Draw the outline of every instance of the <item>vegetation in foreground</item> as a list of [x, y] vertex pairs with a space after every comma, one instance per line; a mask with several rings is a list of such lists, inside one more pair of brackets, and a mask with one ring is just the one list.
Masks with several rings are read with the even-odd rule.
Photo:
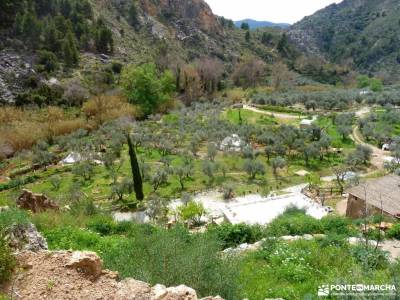
[[[47, 239], [50, 249], [90, 250], [98, 252], [104, 261], [105, 267], [119, 272], [122, 277], [132, 277], [155, 284], [160, 282], [167, 285], [185, 284], [194, 288], [202, 295], [219, 294], [227, 299], [264, 299], [268, 297], [284, 297], [290, 299], [312, 296], [320, 284], [345, 282], [350, 283], [364, 282], [369, 279], [375, 283], [391, 283], [396, 284], [395, 280], [399, 267], [398, 263], [389, 263], [385, 253], [363, 245], [351, 246], [345, 241], [347, 237], [360, 235], [357, 223], [341, 217], [329, 216], [319, 221], [305, 215], [302, 210], [291, 209], [267, 226], [231, 225], [212, 226], [204, 233], [191, 233], [183, 225], [178, 225], [169, 230], [150, 225], [139, 225], [129, 222], [116, 223], [111, 217], [81, 205], [73, 208], [70, 213], [49, 212], [30, 216], [18, 210], [13, 210], [1, 214], [0, 220], [3, 230], [11, 225], [28, 219], [32, 220]], [[252, 243], [263, 238], [268, 238], [261, 250], [237, 256], [222, 255], [221, 251], [227, 247], [235, 247], [242, 243]], [[325, 232], [326, 238], [307, 241], [283, 242], [271, 238], [278, 237], [284, 234], [312, 234]], [[13, 266], [12, 256], [3, 253], [1, 258], [5, 263], [1, 275], [4, 280]]]

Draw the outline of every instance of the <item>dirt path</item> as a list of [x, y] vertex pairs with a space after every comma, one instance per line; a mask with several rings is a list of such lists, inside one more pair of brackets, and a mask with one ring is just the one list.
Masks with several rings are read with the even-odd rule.
[[243, 109], [258, 113], [270, 116], [273, 116], [280, 119], [293, 120], [298, 120], [306, 118], [306, 117], [292, 114], [275, 112], [271, 112], [259, 109], [258, 108], [247, 105], [245, 105], [244, 104]]
[[387, 157], [387, 152], [386, 152], [375, 146], [367, 143], [364, 141], [358, 126], [354, 126], [352, 132], [351, 137], [356, 144], [358, 145], [362, 145], [370, 147], [372, 150], [372, 155], [371, 164], [377, 168], [380, 169], [384, 169], [385, 157]]

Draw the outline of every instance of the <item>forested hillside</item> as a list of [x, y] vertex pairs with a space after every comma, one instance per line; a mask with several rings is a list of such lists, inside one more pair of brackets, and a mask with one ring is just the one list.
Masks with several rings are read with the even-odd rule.
[[398, 78], [400, 74], [400, 6], [397, 0], [345, 0], [339, 4], [333, 4], [309, 17], [295, 24], [290, 30], [289, 35], [297, 44], [299, 48], [313, 55], [320, 55], [336, 63], [345, 64], [362, 72], [379, 74], [387, 80]]
[[274, 63], [283, 59], [292, 59], [294, 55], [285, 35], [281, 31], [263, 32], [250, 32], [245, 29], [236, 29], [232, 21], [214, 15], [206, 3], [202, 0], [184, 1], [179, 0], [169, 1], [129, 0], [95, 1], [59, 0], [55, 1], [43, 0], [26, 0], [10, 1], [1, 2], [1, 14], [2, 22], [0, 32], [0, 102], [33, 103], [47, 103], [64, 102], [62, 98], [63, 90], [50, 91], [44, 87], [41, 92], [26, 93], [27, 89], [35, 90], [41, 86], [44, 81], [54, 77], [65, 84], [65, 78], [74, 79], [84, 83], [86, 89], [92, 90], [94, 81], [107, 85], [109, 89], [123, 64], [136, 64], [155, 62], [160, 69], [171, 69], [177, 78], [185, 66], [209, 58], [216, 61], [215, 65], [224, 65], [223, 73], [232, 70], [236, 64], [251, 58], [258, 59], [266, 63]]

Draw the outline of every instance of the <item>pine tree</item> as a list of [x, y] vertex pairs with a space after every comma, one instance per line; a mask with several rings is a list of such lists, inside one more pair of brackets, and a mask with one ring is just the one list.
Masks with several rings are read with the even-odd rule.
[[70, 29], [67, 33], [65, 40], [64, 38], [63, 47], [62, 46], [64, 61], [67, 67], [71, 67], [77, 64], [79, 60], [79, 53], [76, 45], [75, 38], [71, 30], [70, 32]]
[[143, 186], [142, 175], [141, 177], [140, 169], [137, 158], [135, 150], [130, 136], [129, 133], [126, 133], [127, 142], [128, 142], [129, 153], [131, 168], [133, 179], [135, 195], [137, 200], [141, 201], [144, 199]]
[[36, 48], [38, 47], [40, 40], [39, 36], [40, 37], [42, 30], [42, 24], [37, 18], [34, 12], [35, 11], [29, 10], [24, 16], [23, 24], [22, 29], [22, 33], [23, 37], [27, 40], [31, 47]]
[[129, 16], [129, 22], [133, 27], [137, 28], [139, 24], [139, 20], [138, 13], [136, 5], [136, 1], [134, 0], [133, 0], [130, 7], [128, 12]]
[[113, 51], [113, 40], [112, 31], [108, 28], [105, 25], [103, 20], [99, 19], [97, 23], [97, 24], [96, 47], [97, 51], [103, 53], [112, 53]]
[[251, 31], [247, 31], [245, 37], [246, 42], [250, 42], [251, 37], [250, 32]]
[[48, 23], [46, 27], [44, 35], [45, 39], [45, 48], [50, 51], [56, 53], [60, 51], [61, 47], [59, 39], [60, 34], [57, 30], [53, 20], [51, 18]]
[[246, 30], [248, 31], [250, 28], [249, 24], [245, 22], [244, 21], [241, 25], [241, 29]]

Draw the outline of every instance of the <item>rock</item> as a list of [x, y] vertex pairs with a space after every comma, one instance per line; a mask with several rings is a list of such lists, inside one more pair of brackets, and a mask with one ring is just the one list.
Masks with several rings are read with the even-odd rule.
[[[347, 240], [347, 242], [351, 245], [356, 245], [364, 243], [365, 245], [366, 240], [364, 238], [354, 237], [349, 237]], [[373, 240], [368, 240], [368, 244], [371, 246], [375, 246], [377, 243], [377, 241]]]
[[144, 282], [136, 280], [129, 278], [127, 278], [118, 283], [118, 290], [116, 295], [116, 299], [150, 299], [151, 289], [150, 285]]
[[194, 289], [191, 288], [184, 285], [179, 285], [181, 286], [167, 288], [167, 295], [163, 298], [166, 300], [198, 300], [197, 295]]
[[79, 271], [84, 273], [89, 276], [93, 278], [98, 278], [102, 273], [102, 261], [96, 253], [92, 252], [85, 251], [81, 252], [82, 251], [74, 251], [70, 260], [66, 265], [66, 267], [71, 268], [77, 269]]
[[168, 292], [166, 287], [163, 285], [158, 284], [154, 286], [152, 290], [152, 296], [154, 300], [159, 300], [163, 299], [167, 296]]
[[222, 297], [218, 296], [214, 297], [208, 297], [200, 299], [201, 300], [224, 300]]
[[326, 235], [324, 234], [313, 234], [313, 237], [316, 239], [322, 239], [326, 238]]
[[287, 241], [289, 242], [294, 241], [301, 239], [301, 237], [299, 236], [283, 236], [279, 238], [282, 240]]
[[19, 250], [27, 250], [35, 252], [42, 250], [47, 250], [48, 246], [46, 241], [42, 235], [38, 232], [34, 224], [30, 223], [26, 224], [17, 224], [10, 227], [6, 232], [6, 240], [8, 241], [9, 245], [12, 249]]
[[309, 241], [314, 239], [313, 235], [309, 234], [305, 234], [304, 236], [303, 234], [303, 239], [306, 240], [308, 240]]
[[41, 212], [45, 211], [49, 209], [58, 210], [59, 206], [54, 202], [46, 197], [45, 195], [41, 194], [35, 194], [32, 192], [28, 190], [23, 190], [23, 192], [16, 202], [19, 207], [23, 209], [30, 210], [34, 213]]
[[9, 206], [1, 206], [0, 208], [0, 212], [4, 212], [9, 210]]

